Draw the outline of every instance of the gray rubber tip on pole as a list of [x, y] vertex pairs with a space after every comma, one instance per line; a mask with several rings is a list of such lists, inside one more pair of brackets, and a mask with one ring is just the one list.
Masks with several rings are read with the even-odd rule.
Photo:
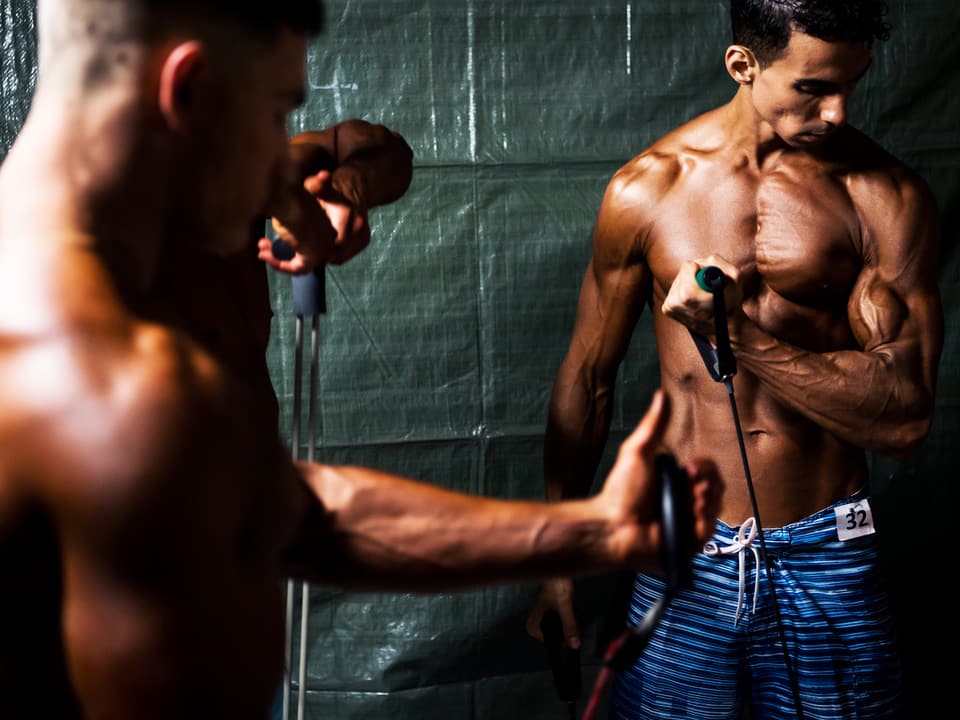
[[321, 266], [309, 274], [292, 277], [294, 314], [301, 317], [317, 315], [326, 312], [325, 281], [325, 268]]

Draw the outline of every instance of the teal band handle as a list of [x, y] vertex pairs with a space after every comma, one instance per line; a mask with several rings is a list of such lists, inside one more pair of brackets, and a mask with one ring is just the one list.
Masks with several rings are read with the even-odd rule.
[[714, 266], [706, 266], [699, 269], [696, 274], [696, 280], [699, 287], [706, 292], [713, 293], [715, 289], [721, 289], [725, 281], [725, 277], [720, 269]]

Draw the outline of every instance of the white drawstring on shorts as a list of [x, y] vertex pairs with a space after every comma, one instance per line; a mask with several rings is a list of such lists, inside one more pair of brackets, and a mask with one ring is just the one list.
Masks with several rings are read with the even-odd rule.
[[752, 545], [758, 533], [755, 518], [750, 516], [740, 527], [735, 539], [727, 545], [721, 546], [715, 541], [708, 541], [702, 551], [709, 556], [720, 556], [738, 553], [739, 589], [737, 603], [737, 609], [734, 621], [736, 627], [743, 610], [746, 574], [745, 552], [748, 550], [752, 552], [755, 562], [755, 577], [752, 608], [751, 612], [755, 612], [758, 595], [760, 574], [760, 559], [758, 549]]

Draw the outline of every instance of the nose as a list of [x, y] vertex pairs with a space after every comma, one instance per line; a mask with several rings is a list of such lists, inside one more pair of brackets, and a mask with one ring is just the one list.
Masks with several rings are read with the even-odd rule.
[[823, 98], [820, 108], [820, 119], [824, 122], [836, 127], [841, 126], [846, 123], [847, 117], [847, 97], [840, 93]]

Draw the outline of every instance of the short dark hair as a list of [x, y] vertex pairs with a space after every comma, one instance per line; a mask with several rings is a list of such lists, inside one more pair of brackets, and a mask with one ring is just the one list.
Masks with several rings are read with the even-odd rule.
[[884, 0], [730, 0], [733, 43], [748, 47], [753, 52], [761, 66], [769, 65], [784, 53], [794, 29], [827, 42], [861, 42], [870, 48], [875, 40], [888, 40], [890, 25], [883, 20], [889, 8]]

